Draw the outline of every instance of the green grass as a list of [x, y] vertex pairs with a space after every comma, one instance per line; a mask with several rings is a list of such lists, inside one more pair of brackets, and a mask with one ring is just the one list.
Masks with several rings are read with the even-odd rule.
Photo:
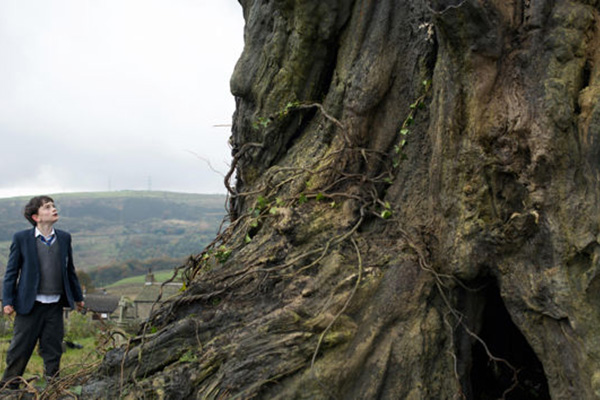
[[[105, 287], [109, 289], [124, 285], [137, 284], [143, 284], [145, 281], [146, 275], [140, 275], [136, 276], [123, 279]], [[155, 273], [154, 272], [155, 282], [164, 282], [170, 279], [173, 275], [173, 271], [159, 271]]]
[[[61, 363], [61, 375], [65, 376], [79, 371], [85, 367], [100, 361], [101, 357], [99, 353], [96, 349], [97, 343], [94, 337], [75, 339], [76, 343], [83, 345], [83, 349], [73, 349], [67, 348], [66, 352], [62, 354]], [[43, 378], [43, 360], [35, 350], [24, 373], [25, 380], [35, 377]], [[1, 361], [3, 370], [6, 364], [6, 354], [10, 341], [10, 337], [4, 337], [0, 339], [0, 353], [2, 357]]]
[[[97, 368], [103, 357], [105, 350], [110, 346], [118, 345], [112, 341], [108, 343], [108, 337], [103, 324], [93, 320], [88, 316], [72, 312], [65, 324], [66, 334], [65, 339], [83, 346], [79, 349], [66, 347], [61, 359], [60, 379], [53, 385], [48, 386], [44, 376], [43, 361], [36, 348], [29, 361], [23, 376], [29, 383], [28, 390], [35, 394], [35, 399], [65, 398], [65, 390], [71, 394], [70, 398], [74, 398], [81, 393], [81, 383], [88, 378], [90, 373]], [[6, 356], [11, 338], [11, 333], [0, 337], [0, 368], [4, 368], [6, 364]], [[12, 331], [10, 321], [1, 321], [8, 323], [3, 325], [3, 331]]]

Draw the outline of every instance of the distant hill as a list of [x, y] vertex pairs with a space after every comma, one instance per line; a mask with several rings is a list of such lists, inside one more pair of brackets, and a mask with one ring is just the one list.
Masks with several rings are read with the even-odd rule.
[[[190, 194], [148, 191], [120, 191], [115, 192], [73, 193], [51, 195], [58, 207], [60, 219], [55, 227], [72, 232], [73, 238], [74, 260], [78, 269], [88, 272], [92, 276], [102, 276], [101, 281], [93, 283], [104, 285], [128, 276], [126, 270], [112, 277], [105, 270], [114, 264], [117, 268], [132, 268], [132, 265], [162, 269], [171, 261], [176, 264], [191, 254], [199, 252], [214, 239], [225, 214], [225, 195]], [[31, 227], [22, 215], [23, 206], [31, 196], [0, 199], [0, 271], [3, 275], [13, 234], [17, 231]], [[156, 266], [147, 260], [157, 260]]]

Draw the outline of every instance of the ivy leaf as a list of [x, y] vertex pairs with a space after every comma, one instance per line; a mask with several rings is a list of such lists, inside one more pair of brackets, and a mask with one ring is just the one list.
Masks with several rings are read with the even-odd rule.
[[388, 209], [387, 209], [383, 211], [382, 210], [381, 216], [383, 219], [387, 219], [391, 218], [392, 214], [392, 211]]
[[268, 206], [268, 202], [266, 198], [262, 196], [259, 196], [257, 199], [257, 207], [259, 210], [263, 210], [264, 209]]
[[82, 392], [82, 386], [80, 385], [69, 388], [71, 389], [69, 391], [78, 396], [80, 396]]

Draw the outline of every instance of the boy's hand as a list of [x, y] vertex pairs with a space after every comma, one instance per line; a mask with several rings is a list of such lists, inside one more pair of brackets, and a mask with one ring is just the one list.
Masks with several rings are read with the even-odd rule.
[[14, 313], [14, 309], [13, 306], [9, 305], [7, 305], [3, 307], [3, 310], [4, 314], [9, 315], [13, 314]]
[[80, 301], [82, 302], [76, 302], [76, 307], [77, 311], [82, 311], [84, 307], [84, 301]]

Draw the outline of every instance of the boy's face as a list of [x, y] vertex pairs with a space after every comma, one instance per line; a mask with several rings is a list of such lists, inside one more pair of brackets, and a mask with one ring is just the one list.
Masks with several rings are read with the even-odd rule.
[[53, 202], [46, 202], [39, 208], [37, 214], [32, 215], [32, 217], [37, 224], [52, 224], [58, 221], [58, 213], [56, 208]]

